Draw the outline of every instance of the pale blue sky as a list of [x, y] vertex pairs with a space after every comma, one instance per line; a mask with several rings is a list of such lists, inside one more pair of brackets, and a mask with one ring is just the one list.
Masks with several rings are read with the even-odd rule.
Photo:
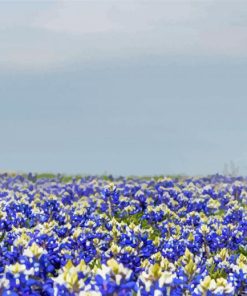
[[0, 2], [0, 131], [1, 135], [0, 156], [0, 169], [5, 170], [100, 174], [106, 172], [116, 174], [204, 174], [222, 172], [225, 164], [233, 161], [243, 174], [247, 174], [247, 89], [247, 6], [245, 1], [136, 1], [93, 1], [65, 2], [61, 1], [47, 2], [30, 1]]

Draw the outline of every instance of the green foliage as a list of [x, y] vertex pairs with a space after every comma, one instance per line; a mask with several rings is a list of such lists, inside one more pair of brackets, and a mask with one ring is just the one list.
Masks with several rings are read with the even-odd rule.
[[226, 280], [227, 276], [227, 272], [223, 269], [222, 268], [220, 269], [216, 269], [216, 264], [212, 264], [208, 269], [208, 272], [211, 278], [214, 279], [221, 278], [225, 278]]
[[[163, 175], [147, 176], [149, 175], [143, 176], [136, 176], [118, 177], [114, 177], [111, 175], [104, 174], [98, 176], [105, 181], [121, 180], [125, 178], [127, 179], [125, 180], [131, 180], [136, 179], [149, 181], [152, 180], [157, 181], [166, 177], [176, 180], [183, 178], [185, 176], [179, 175]], [[83, 176], [86, 177], [90, 175], [83, 175], [85, 174], [77, 175], [67, 175], [51, 173], [39, 173], [35, 175], [37, 179], [52, 179], [57, 178], [62, 182], [66, 183], [71, 181], [75, 178], [76, 180], [81, 179]], [[27, 177], [27, 174], [22, 174], [26, 177]]]
[[121, 217], [120, 218], [120, 213], [116, 213], [114, 216], [115, 219], [119, 222], [123, 222], [129, 225], [129, 224], [133, 223], [136, 224], [140, 224], [141, 219], [143, 214], [141, 213], [137, 213], [132, 215], [128, 215]]
[[72, 178], [74, 177], [70, 176], [63, 175], [63, 177], [62, 175], [60, 179], [62, 183], [68, 183], [72, 181], [74, 179]]
[[2, 242], [5, 236], [5, 231], [2, 231], [0, 235], [0, 242]]
[[37, 174], [36, 177], [38, 179], [53, 179], [57, 177], [57, 175], [52, 173], [40, 173], [42, 174]]
[[102, 264], [101, 266], [101, 262], [99, 258], [97, 258], [93, 260], [89, 263], [90, 268], [93, 269], [94, 267], [101, 268]]
[[132, 223], [136, 225], [140, 225], [142, 227], [140, 228], [146, 229], [150, 228], [151, 225], [149, 223], [146, 219], [143, 219], [143, 214], [144, 213], [140, 212], [132, 215], [127, 215], [123, 217], [120, 217], [119, 214], [115, 214], [114, 218], [119, 222], [123, 222], [129, 225]]
[[157, 228], [153, 227], [152, 228], [153, 231], [152, 234], [150, 234], [149, 238], [154, 241], [156, 237], [160, 237], [161, 235], [161, 233]]
[[150, 223], [150, 222], [145, 219], [143, 219], [143, 214], [142, 212], [131, 215], [128, 215], [123, 217], [119, 217], [119, 214], [115, 214], [114, 218], [120, 223], [121, 222], [123, 222], [129, 225], [132, 223], [136, 225], [139, 225], [142, 229], [151, 230], [151, 232], [148, 239], [155, 240], [156, 237], [160, 237], [161, 233], [160, 230], [155, 227], [155, 225], [151, 224]]
[[247, 247], [245, 247], [242, 245], [240, 245], [237, 252], [239, 254], [245, 255], [243, 256], [247, 257]]
[[217, 216], [223, 217], [226, 213], [226, 211], [224, 210], [219, 210], [214, 213], [210, 215]]
[[31, 228], [30, 219], [26, 219], [25, 222], [25, 227], [29, 229]]

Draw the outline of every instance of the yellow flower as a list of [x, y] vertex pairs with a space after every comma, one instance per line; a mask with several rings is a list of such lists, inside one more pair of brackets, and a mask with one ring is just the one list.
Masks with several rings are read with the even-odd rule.
[[1, 208], [0, 210], [0, 217], [1, 219], [5, 219], [6, 217], [6, 212], [4, 212]]
[[203, 224], [200, 229], [201, 229], [202, 234], [204, 234], [204, 235], [209, 233], [210, 231], [210, 230], [207, 225]]
[[63, 271], [68, 271], [73, 268], [74, 268], [74, 266], [71, 260], [68, 260], [66, 264], [63, 269], [65, 270]]
[[9, 269], [12, 273], [16, 274], [22, 272], [26, 270], [26, 266], [24, 264], [20, 264], [17, 262], [16, 264], [12, 265], [11, 265], [6, 269]]
[[49, 200], [56, 200], [57, 199], [56, 195], [52, 194], [51, 194], [46, 198]]
[[83, 285], [83, 282], [80, 282], [78, 278], [78, 272], [81, 271], [85, 271], [86, 267], [86, 265], [84, 261], [83, 260], [75, 267], [72, 262], [70, 259], [66, 264], [63, 269], [63, 272], [56, 278], [53, 280], [61, 284], [66, 284], [66, 285], [69, 289], [76, 290], [80, 287], [79, 286]]
[[153, 244], [157, 247], [158, 247], [160, 243], [160, 239], [157, 235], [157, 238], [156, 236], [153, 242]]
[[172, 265], [167, 258], [162, 258], [161, 262], [160, 263], [161, 266], [163, 270], [168, 270]]
[[107, 266], [111, 268], [114, 273], [117, 274], [119, 270], [119, 265], [117, 261], [113, 258], [111, 260], [110, 258], [107, 262]]
[[225, 248], [224, 248], [220, 251], [219, 256], [220, 257], [222, 261], [226, 261], [225, 260], [229, 255], [228, 250]]
[[187, 261], [191, 260], [194, 256], [187, 247], [184, 254], [184, 256]]
[[148, 259], [144, 259], [146, 260], [142, 261], [141, 266], [143, 268], [147, 267], [149, 264], [149, 263]]
[[80, 272], [84, 272], [86, 270], [87, 266], [84, 260], [79, 261], [81, 262], [76, 266], [77, 271]]
[[161, 269], [159, 264], [156, 263], [150, 267], [149, 272], [152, 277], [157, 280], [158, 279], [160, 278], [161, 274]]
[[119, 253], [121, 248], [116, 244], [113, 242], [111, 245], [110, 249], [113, 254]]
[[63, 278], [64, 280], [70, 288], [72, 288], [77, 284], [78, 280], [78, 275], [76, 270], [72, 269], [69, 270], [65, 272], [64, 271]]
[[222, 235], [222, 226], [220, 225], [216, 230], [216, 232], [218, 235]]
[[244, 272], [242, 273], [247, 273], [247, 264], [246, 264], [243, 262], [239, 262], [238, 265], [239, 269], [240, 269]]
[[77, 227], [77, 229], [76, 227], [72, 236], [73, 239], [77, 238], [82, 232], [81, 228]]
[[163, 284], [171, 284], [173, 280], [175, 277], [175, 276], [172, 272], [164, 271], [161, 275], [159, 281], [159, 286], [162, 287], [165, 285]]
[[245, 256], [242, 254], [240, 254], [237, 260], [237, 262], [238, 264], [242, 262], [242, 263], [246, 263], [247, 265], [247, 260], [246, 256]]
[[188, 237], [188, 241], [194, 241], [194, 236], [192, 232], [190, 232]]
[[216, 283], [214, 279], [210, 279], [212, 278], [209, 276], [207, 276], [201, 281], [200, 286], [201, 286], [203, 290], [207, 291], [208, 290], [212, 290], [216, 288]]
[[162, 256], [161, 252], [159, 252], [155, 253], [153, 256], [152, 254], [152, 259], [156, 260], [157, 261], [161, 261], [162, 257]]
[[30, 239], [30, 237], [24, 232], [23, 232], [20, 237], [15, 240], [14, 245], [15, 245], [19, 246], [17, 245], [25, 246], [27, 245]]
[[187, 264], [186, 264], [184, 268], [186, 272], [189, 276], [193, 275], [196, 270], [197, 266], [196, 265], [191, 258]]
[[25, 249], [23, 254], [29, 257], [38, 257], [45, 252], [45, 250], [34, 242], [31, 246], [26, 249]]
[[139, 189], [135, 194], [136, 197], [138, 197], [142, 195], [144, 195], [143, 191]]
[[212, 198], [211, 197], [207, 204], [208, 207], [214, 209], [218, 209], [220, 207], [221, 203], [219, 201]]
[[135, 251], [135, 249], [130, 246], [126, 246], [124, 249], [124, 251], [125, 251], [129, 253], [134, 253]]

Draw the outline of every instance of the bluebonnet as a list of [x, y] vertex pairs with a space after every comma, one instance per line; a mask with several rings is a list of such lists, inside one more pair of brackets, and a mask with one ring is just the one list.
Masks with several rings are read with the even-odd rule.
[[49, 178], [32, 175], [0, 174], [0, 289], [1, 295], [101, 295], [179, 295], [235, 295], [244, 293], [247, 283], [247, 216], [246, 212], [247, 186], [247, 179], [240, 177], [236, 178], [217, 175], [205, 177], [175, 178], [120, 178], [106, 177], [102, 178], [94, 176], [67, 179], [60, 175]]

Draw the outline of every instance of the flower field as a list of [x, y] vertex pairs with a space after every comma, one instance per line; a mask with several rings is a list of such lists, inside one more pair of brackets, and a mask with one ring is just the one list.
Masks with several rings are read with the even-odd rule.
[[86, 177], [66, 179], [60, 176], [50, 177], [40, 177], [31, 174], [27, 175], [1, 174], [0, 182], [0, 295], [111, 295], [115, 296], [136, 295], [247, 295], [247, 180], [243, 178], [222, 177], [218, 175], [202, 178], [115, 178]]

